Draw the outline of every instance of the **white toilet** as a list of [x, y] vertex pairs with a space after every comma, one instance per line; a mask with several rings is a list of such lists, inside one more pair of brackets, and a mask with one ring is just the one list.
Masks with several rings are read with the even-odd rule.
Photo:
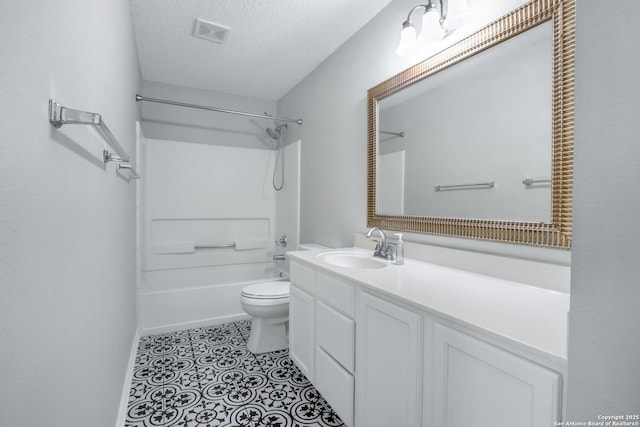
[[244, 311], [252, 317], [251, 331], [246, 347], [253, 353], [262, 353], [285, 349], [288, 345], [289, 288], [290, 281], [273, 281], [250, 285], [243, 288], [241, 296], [241, 305]]

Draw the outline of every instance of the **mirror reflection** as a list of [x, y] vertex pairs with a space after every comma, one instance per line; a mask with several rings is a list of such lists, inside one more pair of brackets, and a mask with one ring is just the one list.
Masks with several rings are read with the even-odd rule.
[[547, 21], [495, 46], [443, 70], [378, 101], [377, 214], [549, 222], [551, 218], [553, 43], [552, 21]]

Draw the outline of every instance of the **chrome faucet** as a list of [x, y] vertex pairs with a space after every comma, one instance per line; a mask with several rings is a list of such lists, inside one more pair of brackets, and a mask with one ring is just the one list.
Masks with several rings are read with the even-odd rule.
[[374, 232], [378, 232], [381, 238], [381, 242], [377, 242], [374, 252], [373, 256], [377, 257], [381, 257], [393, 261], [395, 258], [395, 252], [393, 246], [388, 244], [386, 234], [384, 231], [377, 227], [373, 227], [367, 232], [366, 237], [370, 239]]

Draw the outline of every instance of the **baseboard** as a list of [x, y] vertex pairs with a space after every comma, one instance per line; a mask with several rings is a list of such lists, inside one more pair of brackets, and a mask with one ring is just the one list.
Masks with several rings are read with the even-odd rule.
[[145, 336], [152, 335], [175, 332], [178, 331], [206, 326], [211, 326], [225, 323], [229, 323], [237, 321], [250, 319], [250, 315], [244, 314], [229, 315], [227, 316], [203, 319], [195, 321], [164, 325], [162, 326], [150, 328], [141, 328], [140, 333], [141, 336]]
[[136, 330], [132, 342], [128, 364], [123, 386], [118, 416], [116, 422], [116, 427], [124, 427], [125, 425], [128, 407], [128, 404], [133, 374], [137, 353], [140, 338], [140, 334], [138, 330]]

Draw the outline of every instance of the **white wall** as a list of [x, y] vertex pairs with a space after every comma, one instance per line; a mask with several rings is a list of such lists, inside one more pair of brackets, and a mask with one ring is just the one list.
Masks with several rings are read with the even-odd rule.
[[[287, 135], [288, 141], [302, 139], [301, 168], [301, 242], [316, 242], [333, 247], [352, 246], [354, 232], [366, 230], [366, 140], [367, 118], [366, 98], [367, 90], [407, 68], [423, 60], [524, 3], [524, 0], [506, 0], [491, 2], [469, 0], [468, 4], [475, 14], [474, 22], [440, 42], [414, 56], [400, 58], [395, 53], [402, 24], [408, 12], [417, 3], [412, 0], [395, 0], [327, 59], [307, 77], [278, 102], [278, 114], [287, 117], [303, 117], [304, 125], [291, 127]], [[546, 260], [566, 264], [570, 263], [570, 253], [508, 244], [498, 244], [472, 240], [410, 234], [407, 239], [441, 245]]]
[[104, 142], [92, 129], [69, 125], [57, 131], [47, 120], [48, 98], [54, 98], [68, 107], [101, 113], [114, 135], [129, 154], [135, 157], [135, 124], [138, 114], [133, 96], [141, 85], [128, 0], [62, 1], [10, 0], [2, 2], [0, 49], [0, 117], [0, 327], [0, 426], [115, 426], [136, 325], [135, 288], [135, 185], [115, 175], [113, 163], [104, 167], [101, 158]]
[[640, 86], [636, 75], [640, 65], [640, 30], [636, 24], [640, 9], [640, 3], [632, 0], [607, 3], [606, 11], [592, 2], [578, 2], [577, 15], [575, 154], [574, 229], [570, 321], [568, 418], [572, 420], [596, 421], [598, 415], [638, 414], [640, 407], [640, 310], [640, 230], [638, 223], [640, 208], [640, 123], [638, 119], [640, 108]]

